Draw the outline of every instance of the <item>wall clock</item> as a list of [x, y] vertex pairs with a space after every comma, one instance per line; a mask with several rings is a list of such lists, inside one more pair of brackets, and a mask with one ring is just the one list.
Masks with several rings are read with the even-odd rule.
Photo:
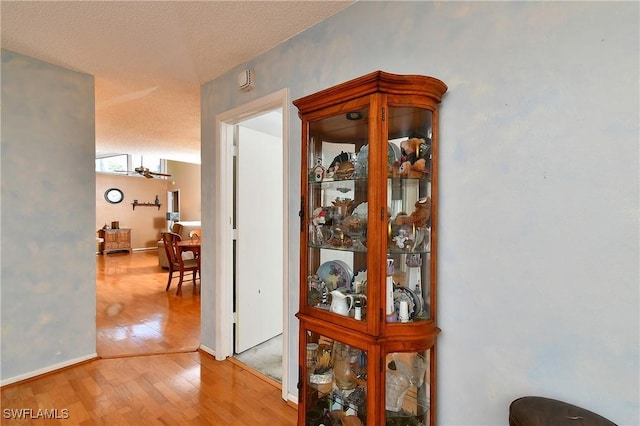
[[106, 201], [112, 204], [116, 204], [122, 202], [124, 198], [124, 194], [123, 193], [120, 189], [114, 188], [110, 188], [105, 191], [104, 196]]

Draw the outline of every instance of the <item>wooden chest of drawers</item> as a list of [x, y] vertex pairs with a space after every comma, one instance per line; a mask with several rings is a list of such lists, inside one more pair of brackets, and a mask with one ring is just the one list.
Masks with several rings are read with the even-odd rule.
[[100, 253], [105, 254], [117, 251], [127, 251], [131, 254], [131, 229], [122, 228], [120, 229], [102, 229], [98, 231], [99, 237], [104, 240], [100, 243]]

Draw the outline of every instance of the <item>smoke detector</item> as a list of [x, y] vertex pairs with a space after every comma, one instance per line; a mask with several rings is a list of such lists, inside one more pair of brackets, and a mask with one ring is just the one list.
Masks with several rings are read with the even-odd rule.
[[254, 87], [254, 70], [246, 69], [238, 75], [238, 86], [241, 91], [251, 91]]

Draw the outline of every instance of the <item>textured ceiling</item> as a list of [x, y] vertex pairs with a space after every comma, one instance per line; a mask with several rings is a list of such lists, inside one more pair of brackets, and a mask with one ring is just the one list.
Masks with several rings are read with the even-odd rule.
[[95, 76], [96, 94], [96, 154], [117, 153], [158, 154], [165, 158], [196, 163], [200, 163], [200, 113], [199, 88], [202, 83], [215, 79], [234, 67], [268, 50], [350, 5], [352, 1], [66, 1], [4, 1], [0, 2], [1, 22], [1, 44], [3, 48]]

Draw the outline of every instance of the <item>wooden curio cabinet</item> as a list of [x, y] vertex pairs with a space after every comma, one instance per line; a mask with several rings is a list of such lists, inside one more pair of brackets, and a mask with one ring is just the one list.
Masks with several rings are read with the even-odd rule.
[[297, 316], [300, 321], [298, 425], [436, 425], [436, 338], [440, 331], [437, 325], [437, 240], [438, 106], [448, 87], [436, 78], [413, 75], [396, 75], [378, 71], [294, 101], [302, 121], [302, 171], [300, 225], [300, 307]]

